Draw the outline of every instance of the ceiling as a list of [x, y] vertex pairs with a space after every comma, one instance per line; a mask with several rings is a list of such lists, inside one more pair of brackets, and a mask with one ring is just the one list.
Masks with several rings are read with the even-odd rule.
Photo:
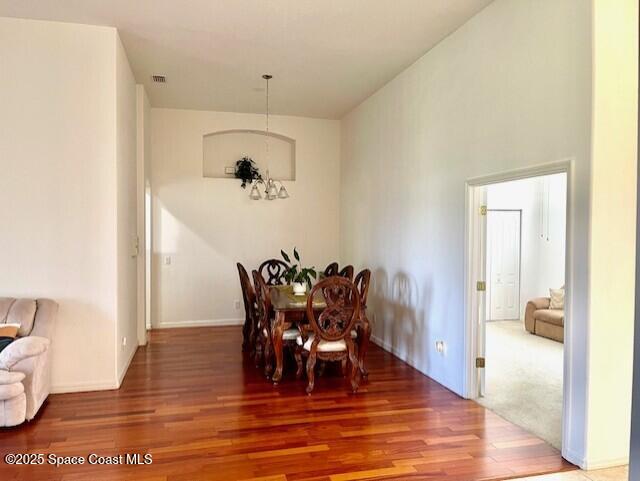
[[[0, 0], [0, 16], [20, 17], [113, 26], [118, 28], [137, 81], [145, 85], [152, 106], [190, 109], [247, 112], [263, 112], [265, 103], [263, 72], [274, 75], [270, 85], [272, 113], [337, 119], [352, 109], [488, 4], [491, 0], [110, 0]], [[150, 77], [154, 74], [167, 75], [167, 84], [154, 84]]]

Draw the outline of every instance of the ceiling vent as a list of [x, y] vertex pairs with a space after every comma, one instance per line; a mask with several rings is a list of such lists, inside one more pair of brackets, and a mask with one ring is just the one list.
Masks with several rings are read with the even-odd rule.
[[166, 77], [163, 75], [152, 75], [152, 78], [153, 82], [158, 83], [166, 83]]

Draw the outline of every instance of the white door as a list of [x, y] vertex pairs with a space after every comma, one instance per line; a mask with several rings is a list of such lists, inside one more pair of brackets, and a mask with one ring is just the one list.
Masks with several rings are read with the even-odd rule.
[[[468, 225], [470, 242], [468, 255], [470, 262], [468, 266], [468, 289], [469, 293], [468, 314], [471, 321], [471, 330], [470, 337], [474, 343], [471, 347], [471, 362], [475, 367], [479, 358], [485, 358], [485, 324], [487, 309], [486, 310], [487, 301], [486, 290], [481, 288], [482, 283], [486, 281], [486, 258], [487, 246], [486, 242], [487, 224], [486, 206], [487, 202], [487, 187], [483, 185], [476, 186], [469, 186], [468, 194]], [[473, 396], [483, 396], [485, 381], [484, 369], [477, 369], [477, 376], [473, 375], [474, 386], [469, 385]]]
[[521, 212], [510, 210], [489, 210], [487, 221], [487, 268], [489, 308], [487, 318], [489, 320], [508, 320], [520, 318], [519, 294], [520, 290], [520, 232]]

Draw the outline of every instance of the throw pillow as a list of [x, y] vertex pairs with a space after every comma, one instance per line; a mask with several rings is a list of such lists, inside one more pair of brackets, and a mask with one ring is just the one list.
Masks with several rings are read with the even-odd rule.
[[565, 294], [564, 289], [549, 289], [550, 295], [550, 303], [549, 308], [552, 309], [560, 309], [560, 310], [564, 309], [564, 296]]
[[21, 324], [13, 323], [7, 323], [5, 324], [0, 324], [0, 352], [15, 340], [19, 330]]
[[7, 337], [14, 338], [17, 336], [19, 328], [20, 328], [20, 324], [16, 323], [8, 323], [4, 324], [0, 324], [0, 337]]

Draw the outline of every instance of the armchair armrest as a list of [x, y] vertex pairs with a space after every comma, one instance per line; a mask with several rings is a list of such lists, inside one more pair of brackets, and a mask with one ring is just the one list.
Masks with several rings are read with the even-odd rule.
[[535, 298], [528, 301], [526, 306], [525, 313], [525, 317], [524, 322], [526, 330], [531, 333], [535, 333], [535, 321], [534, 314], [536, 310], [543, 309], [548, 309], [550, 304], [550, 298], [544, 298]]
[[527, 306], [528, 308], [530, 303], [534, 309], [535, 310], [544, 309], [548, 309], [550, 305], [550, 298], [546, 297], [541, 297], [539, 298], [535, 298], [528, 301]]
[[0, 353], [0, 368], [9, 371], [18, 363], [26, 359], [37, 356], [43, 353], [48, 349], [50, 342], [47, 338], [36, 336], [28, 336], [15, 340]]

